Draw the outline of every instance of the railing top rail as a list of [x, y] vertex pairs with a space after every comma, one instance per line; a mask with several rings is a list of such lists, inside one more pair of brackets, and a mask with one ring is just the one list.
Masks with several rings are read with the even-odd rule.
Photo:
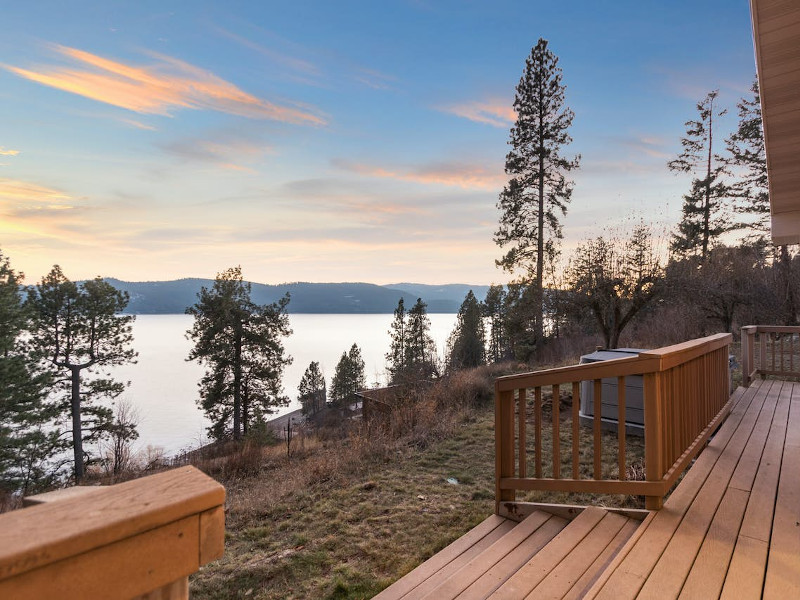
[[66, 498], [57, 502], [46, 503], [0, 515], [0, 579], [4, 579], [141, 533], [224, 504], [225, 490], [221, 485], [195, 468], [190, 466], [111, 486], [99, 488], [91, 494]]
[[669, 369], [728, 345], [732, 342], [732, 333], [718, 333], [713, 335], [641, 353], [639, 357], [656, 358], [659, 362], [658, 371]]
[[730, 344], [733, 336], [728, 333], [720, 333], [675, 345], [644, 352], [635, 357], [628, 357], [599, 362], [574, 365], [506, 376], [496, 379], [496, 391], [508, 391], [523, 388], [529, 388], [588, 380], [649, 373], [665, 370], [679, 365]]
[[751, 325], [742, 327], [741, 329], [743, 334], [768, 333], [800, 333], [800, 326], [788, 326], [766, 325]]

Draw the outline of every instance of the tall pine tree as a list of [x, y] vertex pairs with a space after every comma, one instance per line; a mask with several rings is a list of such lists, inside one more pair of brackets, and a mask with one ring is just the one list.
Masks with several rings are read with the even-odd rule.
[[366, 388], [365, 364], [359, 347], [354, 343], [348, 352], [343, 353], [335, 369], [331, 385], [331, 393], [332, 401], [339, 409], [347, 409], [351, 403], [358, 401], [357, 392]]
[[538, 342], [544, 337], [544, 281], [545, 263], [555, 260], [562, 235], [561, 218], [566, 215], [574, 183], [566, 178], [568, 173], [578, 167], [580, 156], [568, 159], [561, 154], [562, 148], [573, 141], [568, 132], [575, 114], [565, 104], [565, 91], [557, 57], [549, 48], [546, 40], [540, 39], [526, 61], [525, 69], [516, 90], [514, 103], [517, 119], [511, 130], [509, 143], [512, 147], [506, 157], [505, 172], [510, 177], [496, 204], [502, 214], [494, 240], [501, 248], [510, 247], [496, 264], [509, 272], [522, 271], [524, 282], [532, 286], [534, 299], [529, 317], [534, 340]]
[[506, 299], [506, 293], [502, 285], [491, 285], [487, 292], [483, 307], [484, 309], [484, 316], [489, 320], [489, 339], [487, 355], [488, 361], [494, 363], [499, 362], [507, 357], [508, 342], [505, 328], [506, 324], [505, 309]]
[[28, 337], [29, 315], [21, 301], [21, 282], [24, 276], [12, 269], [8, 258], [0, 252], [0, 490], [10, 493], [20, 491], [25, 495], [40, 485], [46, 485], [57, 469], [47, 463], [53, 455], [64, 449], [58, 430], [48, 426], [58, 414], [57, 407], [46, 398], [52, 378], [32, 354]]
[[390, 327], [389, 333], [391, 342], [390, 349], [386, 356], [390, 384], [396, 384], [402, 382], [407, 370], [406, 354], [408, 341], [407, 328], [407, 315], [404, 304], [403, 298], [401, 297], [394, 312], [394, 317]]
[[485, 364], [485, 338], [482, 307], [471, 289], [463, 301], [458, 313], [455, 328], [448, 341], [449, 350], [448, 369], [457, 370], [467, 368], [473, 368]]
[[427, 304], [419, 297], [417, 301], [408, 312], [408, 319], [406, 343], [406, 371], [409, 376], [415, 379], [426, 379], [435, 375], [437, 371], [436, 366], [436, 346], [430, 334], [431, 323], [427, 313]]
[[36, 287], [29, 290], [28, 304], [33, 311], [32, 338], [39, 356], [48, 361], [61, 378], [56, 382], [65, 393], [63, 401], [64, 411], [70, 415], [76, 481], [83, 479], [85, 459], [84, 442], [96, 442], [110, 435], [113, 424], [113, 411], [105, 402], [116, 398], [126, 389], [126, 384], [114, 379], [104, 370], [110, 367], [135, 361], [136, 353], [131, 347], [133, 316], [120, 314], [128, 304], [128, 295], [100, 278], [89, 280], [79, 285], [66, 278], [57, 264]]
[[668, 164], [669, 170], [679, 173], [688, 173], [692, 175], [691, 191], [683, 197], [682, 216], [670, 245], [671, 250], [681, 257], [700, 255], [702, 261], [706, 260], [712, 245], [718, 237], [730, 229], [730, 219], [723, 203], [729, 194], [728, 188], [721, 179], [725, 172], [725, 163], [714, 151], [713, 138], [715, 119], [728, 111], [714, 108], [719, 91], [713, 90], [697, 105], [698, 119], [686, 121], [686, 136], [681, 138], [682, 152]]
[[212, 422], [209, 432], [215, 439], [224, 439], [230, 435], [237, 441], [252, 423], [273, 411], [275, 407], [288, 404], [288, 399], [283, 392], [281, 380], [284, 367], [291, 363], [291, 357], [286, 356], [282, 339], [291, 333], [286, 308], [289, 302], [288, 294], [276, 303], [259, 306], [250, 300], [251, 285], [244, 281], [240, 267], [235, 267], [218, 274], [211, 289], [201, 288], [196, 304], [186, 310], [194, 316], [193, 328], [187, 334], [195, 343], [188, 360], [197, 360], [206, 365], [206, 372], [200, 383], [200, 404]]
[[307, 368], [300, 382], [298, 389], [303, 415], [315, 415], [325, 407], [327, 400], [327, 390], [325, 380], [318, 362], [312, 361]]

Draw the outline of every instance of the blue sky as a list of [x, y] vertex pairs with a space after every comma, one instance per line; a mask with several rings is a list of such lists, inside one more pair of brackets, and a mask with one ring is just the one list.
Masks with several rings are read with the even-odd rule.
[[4, 8], [0, 41], [0, 249], [34, 282], [57, 262], [72, 279], [102, 275], [131, 280], [207, 277], [238, 263], [249, 280], [270, 283], [289, 281], [451, 282], [486, 283], [509, 280], [493, 263], [501, 252], [492, 242], [516, 84], [531, 46], [543, 36], [560, 59], [568, 104], [576, 113], [569, 152], [583, 155], [571, 206], [564, 223], [564, 257], [577, 243], [636, 214], [669, 229], [677, 220], [688, 179], [670, 174], [665, 165], [677, 152], [684, 121], [695, 117], [695, 103], [714, 88], [732, 113], [720, 123], [719, 140], [735, 125], [735, 102], [747, 93], [755, 72], [749, 7], [745, 0], [528, 2], [43, 2], [10, 4]]

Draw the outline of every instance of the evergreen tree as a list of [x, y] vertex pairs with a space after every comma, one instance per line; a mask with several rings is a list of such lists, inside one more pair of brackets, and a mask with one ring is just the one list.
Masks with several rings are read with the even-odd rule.
[[406, 352], [406, 372], [412, 377], [419, 379], [426, 379], [436, 374], [436, 367], [435, 360], [436, 350], [435, 343], [430, 335], [430, 320], [427, 314], [427, 304], [419, 297], [417, 301], [408, 312], [408, 318]]
[[452, 370], [467, 368], [473, 368], [485, 364], [485, 338], [482, 307], [471, 289], [466, 296], [458, 312], [456, 326], [448, 341], [449, 350], [448, 367]]
[[507, 343], [505, 327], [505, 301], [506, 293], [502, 285], [492, 285], [487, 292], [483, 307], [484, 309], [484, 316], [489, 320], [489, 340], [487, 358], [492, 363], [499, 362], [507, 357]]
[[286, 356], [282, 339], [291, 333], [286, 308], [289, 302], [288, 294], [276, 303], [261, 305], [254, 304], [250, 298], [251, 285], [243, 280], [240, 266], [218, 273], [211, 289], [201, 288], [196, 304], [186, 310], [194, 316], [194, 324], [188, 335], [195, 343], [188, 360], [197, 360], [206, 365], [206, 372], [200, 383], [200, 404], [212, 422], [209, 432], [215, 439], [223, 439], [230, 434], [237, 441], [253, 422], [274, 411], [275, 407], [289, 404], [283, 392], [281, 380], [285, 366], [291, 363], [291, 358]]
[[499, 198], [497, 206], [502, 213], [494, 240], [501, 248], [511, 246], [496, 264], [510, 272], [522, 270], [525, 281], [531, 281], [533, 301], [527, 318], [533, 323], [531, 329], [535, 342], [541, 341], [544, 333], [544, 265], [555, 260], [562, 235], [561, 217], [565, 216], [572, 192], [573, 182], [567, 179], [567, 174], [578, 167], [580, 156], [570, 159], [561, 156], [561, 148], [572, 141], [568, 131], [575, 115], [565, 104], [565, 92], [557, 57], [549, 50], [547, 41], [540, 38], [527, 60], [523, 74], [517, 87], [514, 105], [517, 115], [516, 123], [511, 130], [509, 143], [512, 147], [506, 158], [505, 171], [510, 178]]
[[46, 426], [57, 416], [57, 410], [47, 399], [47, 391], [52, 379], [31, 354], [31, 350], [25, 338], [29, 323], [29, 316], [21, 300], [21, 282], [24, 275], [13, 270], [7, 257], [0, 252], [0, 488], [9, 493], [20, 491], [25, 495], [38, 485], [47, 484], [48, 478], [54, 476], [58, 469], [48, 463], [54, 454], [64, 449], [57, 430]]
[[365, 364], [358, 346], [354, 343], [348, 352], [343, 353], [336, 367], [331, 386], [331, 395], [333, 403], [341, 409], [358, 400], [357, 393], [366, 387]]
[[[751, 86], [752, 98], [741, 98], [737, 106], [739, 120], [737, 130], [725, 141], [728, 154], [727, 162], [734, 170], [735, 179], [731, 187], [731, 195], [737, 200], [736, 211], [750, 218], [743, 226], [751, 229], [753, 233], [749, 238], [757, 245], [766, 245], [769, 239], [771, 206], [770, 207], [766, 156], [758, 81], [756, 78]], [[776, 282], [783, 315], [782, 321], [787, 325], [798, 325], [798, 311], [796, 293], [797, 277], [788, 245], [781, 245], [776, 248], [778, 261], [777, 265]]]
[[71, 416], [72, 440], [76, 480], [80, 481], [84, 474], [84, 442], [95, 442], [109, 436], [113, 423], [113, 412], [110, 407], [99, 404], [100, 400], [117, 398], [126, 388], [126, 384], [115, 380], [101, 369], [135, 361], [136, 353], [131, 347], [133, 316], [120, 314], [128, 304], [128, 296], [99, 277], [78, 285], [67, 279], [57, 264], [35, 288], [29, 290], [28, 304], [33, 312], [32, 339], [37, 355], [50, 362], [55, 371], [63, 376], [56, 383], [66, 392], [62, 407]]
[[318, 362], [312, 361], [306, 370], [300, 382], [298, 389], [303, 415], [315, 415], [325, 407], [327, 400], [327, 392], [325, 380]]
[[728, 188], [721, 179], [726, 170], [723, 160], [713, 152], [714, 119], [726, 114], [726, 110], [717, 111], [714, 106], [719, 91], [711, 91], [697, 106], [698, 119], [686, 122], [686, 136], [681, 139], [682, 151], [677, 158], [669, 162], [668, 166], [671, 171], [681, 173], [691, 173], [693, 177], [690, 192], [683, 197], [682, 217], [670, 246], [672, 251], [682, 257], [700, 254], [702, 262], [706, 260], [711, 246], [720, 235], [730, 230], [729, 218], [723, 203], [729, 193]]
[[407, 366], [406, 359], [408, 341], [407, 336], [407, 314], [405, 310], [403, 297], [398, 300], [398, 305], [394, 312], [394, 317], [389, 332], [391, 341], [390, 350], [386, 355], [388, 374], [389, 372], [389, 382], [393, 384], [401, 381], [405, 375]]
[[746, 215], [752, 215], [755, 219], [746, 225], [754, 230], [755, 236], [761, 240], [765, 240], [770, 230], [770, 208], [765, 145], [763, 133], [759, 88], [757, 78], [751, 86], [752, 98], [741, 98], [737, 106], [739, 120], [737, 130], [726, 139], [726, 148], [728, 152], [727, 163], [736, 169], [736, 178], [730, 189], [731, 194], [737, 201], [737, 211]]

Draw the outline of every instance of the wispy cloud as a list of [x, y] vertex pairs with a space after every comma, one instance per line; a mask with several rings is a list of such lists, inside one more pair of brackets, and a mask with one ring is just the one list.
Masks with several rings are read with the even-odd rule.
[[380, 90], [388, 90], [392, 88], [392, 84], [396, 81], [397, 78], [374, 69], [362, 68], [357, 68], [356, 72], [354, 76], [355, 80], [370, 88]]
[[121, 118], [123, 119], [119, 119], [121, 122], [138, 129], [150, 131], [156, 131], [157, 129], [156, 127], [149, 125], [133, 119]]
[[221, 136], [217, 136], [213, 141], [209, 139], [191, 138], [176, 141], [160, 146], [167, 152], [185, 161], [196, 161], [213, 164], [225, 169], [243, 172], [254, 172], [252, 168], [241, 163], [252, 162], [267, 153], [271, 153], [272, 149], [266, 145], [245, 139]]
[[655, 136], [645, 136], [636, 136], [619, 138], [619, 142], [623, 145], [634, 151], [638, 154], [643, 154], [654, 158], [663, 159], [671, 158], [672, 155], [664, 149], [668, 144], [666, 140]]
[[298, 72], [307, 76], [316, 77], [321, 75], [320, 69], [314, 64], [309, 61], [277, 51], [221, 27], [215, 27], [216, 31], [225, 37], [234, 41], [243, 46], [264, 56], [272, 62], [290, 70]]
[[19, 154], [18, 150], [9, 149], [3, 148], [5, 147], [0, 146], [0, 156], [15, 156]]
[[63, 202], [72, 198], [63, 192], [55, 189], [28, 182], [5, 178], [0, 178], [0, 199], [4, 200], [21, 201], [35, 201], [52, 203], [57, 202]]
[[513, 108], [507, 101], [497, 100], [483, 102], [475, 101], [442, 106], [440, 110], [472, 121], [489, 125], [500, 128], [506, 128], [515, 122], [517, 117], [516, 113]]
[[481, 165], [454, 163], [438, 163], [407, 169], [388, 169], [383, 167], [339, 159], [334, 159], [333, 164], [338, 168], [364, 176], [380, 178], [386, 178], [417, 183], [454, 186], [466, 189], [497, 190], [506, 182], [504, 176]]
[[29, 70], [4, 64], [6, 69], [20, 76], [39, 83], [143, 114], [170, 115], [175, 109], [200, 109], [213, 110], [255, 119], [265, 119], [304, 125], [324, 125], [325, 121], [320, 115], [307, 109], [277, 104], [250, 94], [210, 72], [175, 58], [153, 52], [147, 53], [157, 62], [149, 66], [133, 66], [70, 47], [54, 46], [56, 51], [76, 64], [72, 67], [48, 66]]

